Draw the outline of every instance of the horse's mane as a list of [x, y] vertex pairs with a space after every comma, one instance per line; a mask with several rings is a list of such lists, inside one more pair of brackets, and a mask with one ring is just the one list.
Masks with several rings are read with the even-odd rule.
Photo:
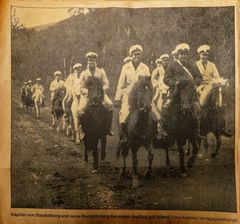
[[143, 89], [147, 86], [151, 91], [153, 91], [152, 82], [151, 84], [151, 79], [149, 77], [145, 76], [140, 76], [138, 80], [134, 85], [131, 90], [129, 94], [129, 104], [130, 110], [135, 110], [137, 109], [137, 105], [136, 102], [138, 101], [138, 97], [139, 97], [137, 93], [139, 89], [145, 90]]
[[97, 77], [91, 76], [87, 78], [85, 82], [85, 87], [88, 89], [94, 87], [102, 87], [103, 85], [103, 83], [101, 79]]

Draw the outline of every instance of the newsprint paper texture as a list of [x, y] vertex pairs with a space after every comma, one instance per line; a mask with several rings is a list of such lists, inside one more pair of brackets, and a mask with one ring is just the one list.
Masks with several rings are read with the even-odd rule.
[[2, 0], [1, 4], [0, 35], [1, 56], [0, 63], [0, 223], [134, 223], [240, 223], [239, 210], [239, 54], [239, 0], [181, 1], [52, 1]]

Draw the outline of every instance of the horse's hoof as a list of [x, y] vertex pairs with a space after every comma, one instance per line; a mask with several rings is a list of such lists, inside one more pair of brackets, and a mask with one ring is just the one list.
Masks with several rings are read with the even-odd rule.
[[139, 186], [139, 180], [137, 176], [135, 174], [132, 178], [132, 187], [134, 188], [138, 188]]
[[146, 174], [144, 175], [146, 179], [150, 179], [152, 175], [152, 174], [150, 170], [148, 170], [144, 173]]
[[197, 155], [197, 159], [202, 160], [204, 157], [202, 153], [198, 153]]
[[92, 174], [97, 174], [98, 172], [98, 170], [97, 169], [93, 169], [92, 172]]
[[181, 178], [186, 178], [187, 177], [187, 173], [186, 172], [182, 172], [180, 175]]
[[213, 153], [211, 154], [212, 158], [215, 158], [217, 155], [217, 153]]

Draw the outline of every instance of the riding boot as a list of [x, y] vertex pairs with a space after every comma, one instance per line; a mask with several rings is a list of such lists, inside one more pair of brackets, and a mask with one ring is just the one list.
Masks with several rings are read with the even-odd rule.
[[114, 134], [111, 127], [112, 126], [113, 112], [114, 111], [107, 111], [107, 115], [106, 124], [107, 135], [112, 136], [114, 136]]

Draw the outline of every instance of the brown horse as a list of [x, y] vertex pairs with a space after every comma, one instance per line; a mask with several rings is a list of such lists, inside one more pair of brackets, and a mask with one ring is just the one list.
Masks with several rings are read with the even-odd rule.
[[168, 139], [169, 145], [177, 143], [178, 152], [179, 156], [181, 177], [186, 177], [187, 175], [185, 165], [185, 157], [183, 148], [188, 139], [192, 145], [193, 149], [192, 154], [188, 160], [187, 164], [188, 168], [192, 167], [195, 161], [198, 152], [197, 137], [198, 136], [197, 129], [197, 117], [195, 113], [196, 112], [193, 108], [193, 106], [196, 101], [196, 92], [195, 88], [193, 84], [189, 82], [190, 83], [181, 83], [176, 86], [172, 94], [172, 98], [171, 102], [165, 110], [164, 115], [163, 128], [167, 131], [168, 135]]
[[148, 168], [147, 175], [150, 175], [152, 170], [152, 164], [154, 156], [152, 152], [152, 142], [156, 134], [155, 131], [155, 124], [151, 116], [151, 106], [153, 95], [153, 89], [150, 77], [144, 77], [139, 77], [139, 79], [134, 85], [129, 95], [129, 114], [128, 119], [126, 124], [127, 142], [122, 141], [120, 140], [117, 152], [117, 158], [121, 153], [123, 160], [123, 164], [121, 172], [123, 176], [126, 174], [126, 159], [129, 151], [131, 148], [132, 156], [132, 165], [133, 169], [132, 176], [132, 183], [133, 187], [138, 187], [139, 183], [138, 178], [138, 174], [137, 169], [138, 165], [137, 152], [142, 145], [148, 152], [148, 158], [149, 164]]
[[[225, 126], [224, 114], [223, 99], [223, 87], [221, 86], [217, 86], [211, 91], [206, 104], [202, 109], [202, 113], [200, 125], [201, 135], [205, 136], [204, 143], [204, 147], [206, 151], [206, 155], [208, 155], [208, 151], [209, 145], [207, 139], [207, 135], [211, 132], [215, 136], [216, 140], [216, 147], [215, 151], [210, 155], [215, 158], [218, 154], [221, 144], [221, 137], [224, 133], [226, 135], [224, 130]], [[200, 144], [203, 139], [199, 139], [199, 146]]]
[[98, 144], [101, 143], [101, 160], [105, 160], [106, 152], [106, 138], [107, 132], [109, 128], [106, 124], [107, 124], [108, 112], [105, 108], [102, 103], [104, 95], [103, 88], [103, 83], [99, 78], [95, 77], [90, 77], [86, 80], [85, 87], [88, 91], [88, 102], [84, 113], [80, 115], [79, 120], [83, 131], [85, 135], [83, 140], [85, 149], [85, 161], [88, 161], [88, 152], [92, 152], [93, 160], [94, 158], [93, 165], [93, 169], [92, 173], [98, 173], [99, 163]]

